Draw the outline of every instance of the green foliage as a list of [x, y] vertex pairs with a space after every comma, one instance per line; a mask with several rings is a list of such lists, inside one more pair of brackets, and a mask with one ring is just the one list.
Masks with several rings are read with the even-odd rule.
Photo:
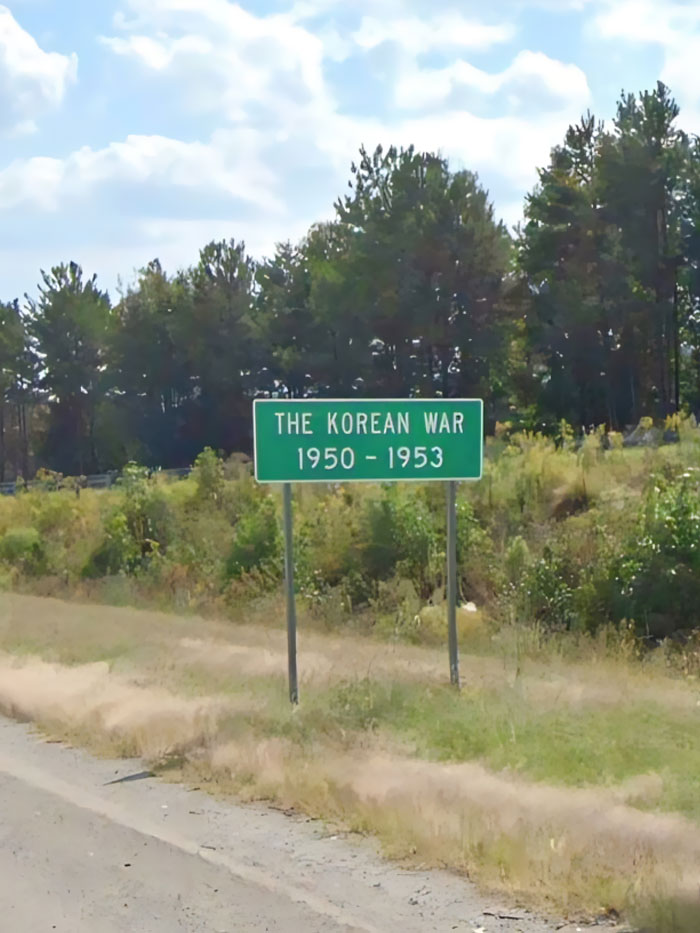
[[529, 568], [523, 584], [524, 605], [526, 613], [526, 617], [537, 623], [544, 623], [549, 628], [570, 628], [575, 619], [574, 608], [574, 589], [571, 583], [567, 565], [564, 558], [547, 547], [542, 557]]
[[67, 490], [56, 494], [33, 494], [32, 504], [33, 508], [34, 523], [39, 532], [43, 534], [70, 534], [76, 515], [74, 494]]
[[105, 391], [104, 365], [112, 324], [111, 308], [108, 296], [96, 287], [96, 275], [84, 282], [81, 266], [73, 262], [53, 268], [50, 274], [42, 272], [43, 283], [39, 288], [39, 301], [30, 303], [27, 328], [41, 350], [42, 386], [55, 400], [49, 410], [49, 423], [44, 442], [46, 460], [62, 471], [77, 475], [97, 471], [99, 463], [93, 435], [96, 408]]
[[413, 583], [408, 579], [396, 576], [386, 581], [380, 581], [376, 588], [376, 596], [371, 599], [371, 610], [376, 619], [375, 623], [379, 631], [394, 638], [417, 643], [422, 640], [421, 621], [419, 614], [423, 603]]
[[172, 514], [165, 496], [154, 480], [149, 480], [147, 469], [131, 462], [124, 469], [120, 482], [125, 491], [124, 510], [130, 534], [140, 549], [143, 556], [156, 551], [164, 552], [170, 543], [173, 527]]
[[[659, 82], [653, 91], [621, 96], [610, 131], [589, 114], [568, 130], [563, 144], [554, 148], [549, 165], [540, 171], [540, 183], [526, 200], [527, 223], [520, 238], [519, 262], [529, 285], [527, 322], [522, 335], [529, 359], [518, 381], [522, 402], [536, 405], [542, 422], [553, 428], [562, 419], [579, 426], [604, 423], [616, 429], [638, 422], [641, 415], [653, 413], [659, 420], [680, 409], [681, 357], [679, 346], [683, 332], [696, 338], [693, 311], [700, 283], [690, 268], [697, 268], [699, 243], [697, 231], [699, 197], [697, 152], [677, 125], [679, 110], [667, 87]], [[697, 376], [688, 391], [697, 398]]]
[[[517, 433], [489, 445], [484, 481], [460, 487], [457, 505], [459, 598], [477, 604], [479, 626], [517, 621], [544, 633], [577, 631], [593, 633], [612, 624], [655, 642], [698, 624], [694, 608], [700, 601], [700, 428], [690, 422], [678, 421], [679, 442], [651, 449], [604, 447], [594, 431], [575, 450], [539, 435]], [[69, 490], [33, 489], [17, 497], [0, 499], [0, 559], [7, 579], [47, 576], [77, 587], [80, 576], [103, 581], [116, 593], [139, 595], [157, 605], [240, 612], [242, 605], [277, 587], [282, 579], [281, 546], [277, 497], [253, 482], [248, 466], [222, 465], [212, 450], [203, 453], [191, 478], [173, 483], [135, 463], [128, 464], [119, 483], [107, 491], [83, 490], [79, 499]], [[384, 635], [418, 642], [444, 637], [445, 547], [445, 496], [442, 484], [365, 485], [301, 487], [295, 498], [295, 559], [299, 603], [325, 626], [369, 625]], [[106, 583], [115, 577], [130, 578], [121, 583]]]
[[165, 495], [148, 476], [148, 471], [138, 464], [130, 463], [125, 468], [118, 484], [124, 491], [122, 503], [109, 514], [105, 522], [105, 532], [104, 539], [86, 565], [84, 572], [87, 576], [133, 572], [157, 555], [165, 553], [174, 535], [175, 523], [172, 510]]
[[193, 471], [194, 477], [197, 487], [197, 493], [200, 499], [220, 505], [224, 486], [224, 465], [222, 460], [211, 447], [206, 447], [196, 458]]
[[657, 476], [652, 479], [642, 504], [638, 526], [614, 566], [613, 616], [617, 619], [634, 619], [641, 633], [656, 638], [668, 636], [676, 629], [694, 627], [695, 611], [700, 599], [700, 474], [697, 469], [688, 469], [679, 475], [670, 477]]
[[139, 564], [142, 556], [141, 548], [131, 532], [126, 514], [121, 510], [117, 509], [105, 520], [103, 540], [91, 557], [84, 570], [84, 576], [91, 577], [109, 576], [117, 574], [133, 572]]
[[302, 513], [295, 536], [297, 575], [302, 591], [309, 595], [321, 595], [329, 588], [344, 585], [348, 599], [353, 606], [366, 601], [368, 590], [360, 553], [358, 510], [360, 495], [348, 489], [311, 498]]
[[262, 500], [258, 508], [243, 515], [235, 530], [235, 534], [226, 563], [226, 574], [228, 578], [237, 578], [257, 568], [267, 568], [277, 560], [280, 554], [281, 538], [274, 501], [269, 497]]
[[0, 560], [17, 567], [21, 571], [31, 576], [40, 574], [45, 568], [45, 553], [40, 534], [37, 529], [30, 527], [20, 527], [7, 531], [0, 539]]
[[517, 586], [522, 579], [529, 565], [531, 559], [530, 550], [526, 541], [522, 536], [518, 535], [509, 541], [504, 553], [504, 569], [507, 580], [512, 586]]
[[427, 599], [435, 587], [435, 570], [438, 542], [434, 519], [423, 499], [399, 486], [393, 486], [383, 491], [381, 497], [368, 500], [363, 518], [362, 537], [360, 548], [363, 572], [372, 580], [386, 579], [396, 573], [413, 581], [418, 591]]

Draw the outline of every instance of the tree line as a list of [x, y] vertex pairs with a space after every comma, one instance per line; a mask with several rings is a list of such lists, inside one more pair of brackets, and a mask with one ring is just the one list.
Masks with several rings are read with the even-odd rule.
[[74, 261], [41, 273], [37, 297], [0, 304], [0, 480], [29, 475], [40, 465], [74, 476], [119, 467], [129, 460], [167, 467], [189, 464], [206, 445], [226, 452], [251, 450], [251, 399], [275, 393], [285, 397], [483, 397], [488, 427], [505, 420], [526, 428], [553, 432], [562, 419], [579, 428], [602, 424], [619, 431], [647, 416], [662, 419], [680, 409], [700, 410], [700, 141], [678, 128], [679, 107], [661, 82], [653, 91], [622, 95], [609, 128], [588, 113], [552, 152], [524, 206], [524, 222], [512, 236], [496, 216], [487, 193], [471, 171], [454, 171], [441, 155], [397, 148], [361, 150], [345, 196], [336, 201], [333, 221], [313, 226], [300, 243], [280, 243], [273, 256], [256, 264], [236, 240], [213, 242], [203, 248], [195, 266], [169, 274], [153, 259], [115, 303]]

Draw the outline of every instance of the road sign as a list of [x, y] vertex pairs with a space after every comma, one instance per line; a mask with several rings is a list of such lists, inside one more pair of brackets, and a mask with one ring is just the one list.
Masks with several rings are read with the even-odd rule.
[[255, 474], [259, 483], [391, 481], [438, 481], [476, 480], [481, 478], [483, 453], [483, 404], [481, 400], [443, 399], [371, 400], [325, 400], [256, 400], [254, 404]]

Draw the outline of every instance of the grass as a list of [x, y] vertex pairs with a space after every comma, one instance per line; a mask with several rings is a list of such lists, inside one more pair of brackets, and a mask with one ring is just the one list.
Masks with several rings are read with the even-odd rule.
[[378, 836], [390, 854], [464, 872], [529, 903], [575, 913], [654, 902], [657, 913], [668, 895], [689, 885], [700, 868], [700, 735], [697, 729], [698, 684], [628, 654], [620, 639], [558, 643], [532, 639], [477, 641], [478, 654], [462, 648], [463, 692], [446, 687], [447, 667], [444, 650], [382, 642], [358, 636], [301, 632], [302, 705], [293, 711], [286, 700], [286, 658], [281, 606], [269, 601], [246, 625], [5, 594], [0, 595], [0, 649], [11, 656], [0, 664], [0, 707], [101, 752], [147, 756], [176, 777], [250, 797], [264, 797]]

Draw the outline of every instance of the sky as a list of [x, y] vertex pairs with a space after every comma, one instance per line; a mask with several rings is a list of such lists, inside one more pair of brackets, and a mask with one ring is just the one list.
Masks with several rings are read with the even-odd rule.
[[443, 153], [453, 168], [474, 170], [492, 197], [497, 215], [512, 226], [521, 218], [524, 197], [568, 126], [588, 110], [609, 121], [621, 92], [652, 88], [660, 78], [670, 86], [682, 109], [680, 123], [687, 131], [700, 133], [700, 81], [696, 80], [700, 43], [700, 0], [278, 0], [13, 0], [0, 8], [0, 300], [35, 294], [42, 270], [73, 259], [115, 299], [149, 261], [158, 257], [169, 272], [196, 263], [199, 249], [213, 239], [243, 240], [254, 258], [272, 255], [276, 242], [301, 239], [311, 223], [332, 218], [334, 201], [346, 192], [351, 163], [361, 147], [395, 144]]

